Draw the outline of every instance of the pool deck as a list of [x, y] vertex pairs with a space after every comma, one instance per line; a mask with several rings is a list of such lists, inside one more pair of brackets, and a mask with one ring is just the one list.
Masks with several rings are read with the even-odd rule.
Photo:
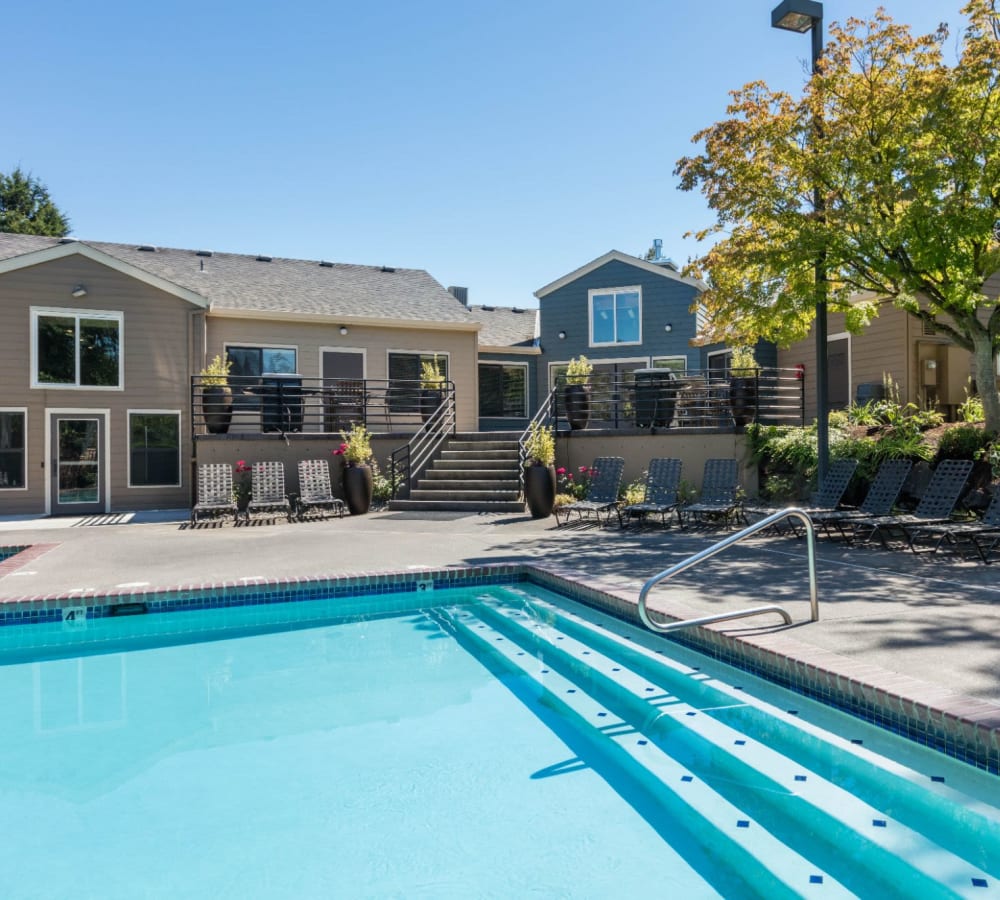
[[[29, 546], [29, 550], [0, 563], [0, 602], [142, 592], [157, 588], [365, 574], [505, 562], [530, 563], [561, 571], [634, 601], [644, 580], [724, 537], [726, 532], [647, 528], [556, 527], [555, 519], [533, 520], [527, 515], [384, 512], [327, 521], [190, 528], [184, 511], [64, 519], [0, 519], [0, 547]], [[774, 601], [786, 606], [797, 624], [783, 627], [774, 616], [715, 625], [712, 629], [771, 648], [802, 664], [817, 665], [875, 688], [957, 714], [1000, 733], [1000, 568], [941, 554], [848, 547], [821, 538], [816, 549], [821, 621], [810, 623], [805, 540], [756, 536], [707, 561], [654, 592], [654, 607], [678, 615], [705, 615]]]

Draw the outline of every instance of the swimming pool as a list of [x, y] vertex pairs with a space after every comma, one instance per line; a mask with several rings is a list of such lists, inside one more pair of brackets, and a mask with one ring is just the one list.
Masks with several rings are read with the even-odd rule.
[[660, 639], [532, 584], [512, 580], [449, 589], [352, 595], [206, 610], [195, 593], [183, 611], [91, 619], [67, 618], [0, 629], [0, 696], [6, 724], [0, 736], [0, 805], [6, 828], [0, 860], [5, 896], [150, 897], [622, 896], [639, 891], [688, 897], [829, 895], [914, 896], [991, 895], [1000, 879], [1000, 812], [985, 801], [997, 795], [996, 778]]

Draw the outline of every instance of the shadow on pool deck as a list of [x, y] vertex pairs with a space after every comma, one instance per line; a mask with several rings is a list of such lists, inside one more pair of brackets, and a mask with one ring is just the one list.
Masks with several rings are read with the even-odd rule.
[[[548, 562], [620, 584], [636, 594], [645, 579], [720, 539], [725, 532], [647, 529], [556, 528], [553, 519], [535, 521], [526, 516], [398, 513], [382, 512], [336, 520], [246, 528], [189, 526], [185, 510], [70, 519], [7, 520], [0, 522], [0, 546], [47, 545], [45, 551], [0, 572], [0, 600], [89, 590], [101, 593], [121, 588], [360, 573], [503, 561]], [[997, 659], [1000, 630], [1000, 595], [994, 567], [935, 555], [845, 547], [821, 539], [817, 555], [821, 622], [793, 626], [796, 640], [969, 695], [1000, 702], [1000, 666]], [[705, 614], [771, 601], [786, 604], [798, 624], [809, 619], [805, 542], [791, 538], [755, 537], [685, 573], [662, 589]], [[766, 618], [732, 623], [726, 631], [742, 633], [779, 627]]]

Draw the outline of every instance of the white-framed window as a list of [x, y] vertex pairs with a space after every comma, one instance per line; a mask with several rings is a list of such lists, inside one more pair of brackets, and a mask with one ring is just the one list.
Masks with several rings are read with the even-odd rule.
[[181, 487], [181, 463], [180, 442], [181, 414], [179, 410], [128, 410], [128, 487]]
[[478, 367], [479, 375], [479, 416], [484, 417], [498, 417], [527, 418], [528, 367], [526, 363], [494, 362], [481, 362]]
[[604, 346], [642, 344], [641, 317], [641, 287], [636, 286], [602, 289], [593, 289], [588, 292], [588, 299], [590, 330], [590, 346]]
[[665, 357], [654, 357], [652, 360], [652, 368], [663, 369], [669, 369], [679, 376], [686, 375], [688, 361], [686, 356], [669, 356]]
[[0, 408], [0, 490], [27, 490], [26, 471], [26, 452], [27, 412], [26, 408]]
[[387, 399], [392, 412], [415, 412], [421, 409], [419, 394], [422, 369], [425, 364], [436, 365], [438, 371], [445, 380], [449, 380], [449, 354], [435, 351], [415, 351], [389, 350], [387, 356], [387, 373], [390, 384]]
[[32, 388], [123, 390], [123, 313], [115, 311], [81, 310], [48, 308], [31, 308]]
[[709, 352], [706, 357], [708, 371], [709, 377], [717, 377], [724, 378], [728, 377], [731, 364], [732, 354], [732, 349], [726, 349], [717, 351]]

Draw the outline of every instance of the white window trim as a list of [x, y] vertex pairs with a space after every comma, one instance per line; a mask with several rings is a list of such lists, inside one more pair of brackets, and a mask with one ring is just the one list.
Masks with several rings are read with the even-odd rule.
[[496, 360], [477, 360], [477, 401], [478, 399], [478, 370], [479, 366], [487, 365], [499, 366], [502, 368], [521, 368], [525, 370], [524, 385], [524, 392], [523, 397], [525, 413], [523, 416], [501, 416], [482, 415], [481, 418], [495, 419], [516, 418], [528, 418], [529, 405], [528, 401], [529, 397], [529, 381], [530, 375], [528, 363], [502, 361]]
[[29, 490], [28, 479], [28, 411], [27, 407], [0, 407], [0, 413], [21, 413], [24, 417], [24, 436], [25, 444], [24, 449], [23, 466], [24, 484], [22, 487], [0, 486], [0, 492], [7, 493], [5, 492], [25, 491]]
[[[183, 419], [182, 411], [178, 409], [159, 409], [131, 408], [126, 410], [126, 451], [127, 473], [127, 485], [129, 489], [142, 490], [158, 490], [166, 488], [178, 488], [183, 487], [182, 439]], [[143, 415], [176, 415], [178, 422], [178, 461], [177, 482], [170, 484], [144, 485], [137, 485], [132, 483], [131, 462], [131, 418], [132, 414]]]
[[[110, 429], [110, 409], [46, 407], [44, 411], [44, 440], [46, 467], [47, 473], [52, 460], [52, 431], [51, 424], [53, 415], [80, 418], [98, 416], [102, 418], [105, 439], [104, 444], [105, 455], [103, 471], [105, 499], [104, 512], [109, 513], [112, 505], [111, 458], [113, 436]], [[45, 514], [51, 515], [53, 502], [50, 477], [45, 477]]]
[[[90, 391], [123, 391], [125, 386], [125, 342], [124, 313], [121, 311], [66, 308], [30, 307], [31, 320], [30, 365], [31, 388], [47, 390]], [[75, 352], [75, 384], [61, 384], [38, 381], [38, 318], [44, 316], [55, 316], [74, 319], [87, 318], [112, 320], [118, 322], [119, 340], [119, 377], [117, 386], [96, 386], [79, 384], [80, 374], [80, 362], [79, 353]]]
[[[613, 347], [636, 346], [641, 345], [643, 340], [642, 327], [642, 319], [643, 299], [641, 285], [629, 286], [592, 289], [588, 291], [588, 311], [589, 347]], [[616, 294], [633, 292], [638, 294], [638, 341], [618, 342], [619, 341], [597, 343], [594, 339], [594, 330], [593, 301], [595, 295]]]

